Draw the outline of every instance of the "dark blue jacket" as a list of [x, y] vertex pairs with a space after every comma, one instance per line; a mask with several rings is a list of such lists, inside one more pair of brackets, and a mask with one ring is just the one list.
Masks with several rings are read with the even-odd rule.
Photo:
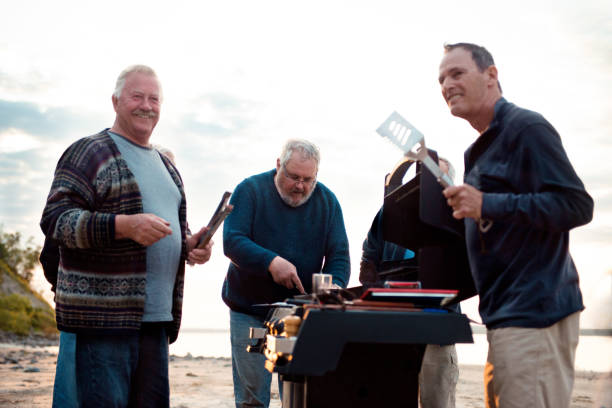
[[383, 237], [382, 218], [383, 209], [381, 208], [375, 217], [366, 238], [363, 243], [362, 250], [362, 259], [370, 262], [374, 264], [377, 272], [380, 272], [381, 263], [385, 261], [396, 261], [406, 259], [414, 258], [414, 252], [410, 250], [390, 242], [384, 241]]
[[571, 165], [556, 131], [540, 114], [520, 108], [502, 98], [495, 104], [495, 116], [489, 127], [465, 153], [465, 170], [464, 181], [483, 192], [482, 218], [493, 221], [493, 227], [487, 232], [482, 232], [472, 218], [465, 220], [467, 246], [471, 269], [480, 298], [479, 314], [488, 328], [511, 327], [546, 327], [577, 311], [584, 309], [577, 271], [568, 250], [570, 229], [587, 223], [592, 219], [593, 202]]
[[231, 261], [222, 290], [222, 298], [231, 309], [243, 313], [263, 315], [267, 310], [251, 305], [278, 302], [299, 293], [296, 289], [290, 290], [274, 282], [268, 270], [269, 265], [276, 256], [281, 256], [296, 266], [297, 272], [306, 292], [311, 293], [312, 274], [321, 272], [333, 274], [333, 282], [345, 288], [350, 278], [350, 267], [348, 243], [341, 208], [334, 194], [322, 184], [318, 182], [308, 201], [298, 207], [291, 207], [282, 200], [274, 184], [276, 170], [272, 170], [246, 179], [237, 186], [230, 201], [235, 207], [225, 221], [223, 235], [224, 253]]

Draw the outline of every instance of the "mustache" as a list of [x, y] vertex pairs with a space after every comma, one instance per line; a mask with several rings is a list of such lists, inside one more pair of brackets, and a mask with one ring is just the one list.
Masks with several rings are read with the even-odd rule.
[[[296, 186], [292, 188], [291, 193], [307, 194], [307, 189], [306, 187], [302, 187], [300, 188]], [[311, 188], [310, 192], [314, 191], [314, 190], [316, 186], [316, 180], [315, 182], [311, 187]]]
[[156, 118], [157, 116], [156, 112], [152, 111], [146, 111], [139, 109], [137, 109], [131, 113], [146, 118]]

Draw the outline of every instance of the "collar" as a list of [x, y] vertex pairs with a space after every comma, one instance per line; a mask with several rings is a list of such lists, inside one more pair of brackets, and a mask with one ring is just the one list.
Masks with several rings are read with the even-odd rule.
[[499, 126], [501, 122], [505, 112], [505, 108], [508, 104], [507, 100], [503, 96], [494, 104], [494, 117], [492, 121], [487, 129], [483, 134], [487, 133], [492, 130]]

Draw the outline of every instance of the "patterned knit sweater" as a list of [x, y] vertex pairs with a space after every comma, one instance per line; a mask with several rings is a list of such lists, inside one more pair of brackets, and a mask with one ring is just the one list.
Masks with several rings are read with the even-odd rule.
[[[65, 151], [57, 165], [54, 178], [41, 221], [41, 228], [47, 237], [51, 237], [60, 244], [60, 255], [56, 294], [56, 315], [57, 325], [60, 330], [79, 333], [123, 333], [139, 329], [144, 308], [146, 279], [146, 247], [129, 239], [115, 240], [115, 215], [120, 214], [135, 214], [143, 212], [142, 198], [135, 178], [106, 129], [100, 133], [78, 140]], [[177, 170], [165, 156], [160, 155], [182, 196], [179, 212], [182, 241], [182, 253], [173, 293], [173, 321], [169, 331], [171, 342], [175, 340], [180, 326], [185, 265], [187, 224], [186, 219], [186, 202], [181, 178]]]

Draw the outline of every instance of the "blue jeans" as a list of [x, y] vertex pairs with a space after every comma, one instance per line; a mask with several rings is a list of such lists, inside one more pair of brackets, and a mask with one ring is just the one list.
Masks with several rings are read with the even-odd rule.
[[264, 368], [265, 356], [259, 353], [250, 353], [246, 351], [248, 345], [254, 344], [257, 341], [249, 338], [249, 327], [263, 327], [264, 319], [260, 317], [237, 312], [230, 310], [230, 331], [232, 351], [232, 372], [234, 388], [235, 402], [236, 408], [257, 407], [268, 407], [270, 400], [270, 393], [272, 374]]
[[76, 378], [75, 354], [76, 352], [76, 334], [67, 332], [60, 331], [59, 349], [56, 370], [53, 393], [53, 399], [52, 408], [78, 408]]
[[168, 354], [168, 337], [162, 323], [144, 323], [140, 331], [130, 335], [93, 335], [66, 333], [60, 333], [60, 345], [54, 390], [54, 407], [169, 407]]

